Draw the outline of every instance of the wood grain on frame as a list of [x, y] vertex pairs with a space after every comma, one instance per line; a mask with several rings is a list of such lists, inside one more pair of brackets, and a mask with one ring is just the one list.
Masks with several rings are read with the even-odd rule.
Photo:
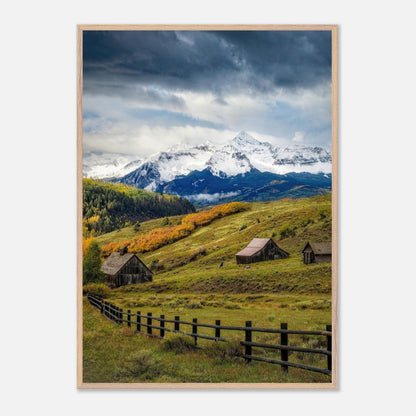
[[[77, 25], [77, 32], [77, 388], [82, 389], [337, 389], [338, 385], [338, 242], [338, 25], [200, 25], [196, 25]], [[128, 31], [179, 30], [184, 31], [207, 30], [238, 31], [332, 31], [332, 170], [332, 332], [332, 383], [327, 383], [83, 383], [83, 349], [82, 340], [83, 336], [82, 304], [83, 300], [82, 289], [82, 149], [82, 132], [83, 59], [83, 31], [98, 31], [96, 30], [117, 31]]]

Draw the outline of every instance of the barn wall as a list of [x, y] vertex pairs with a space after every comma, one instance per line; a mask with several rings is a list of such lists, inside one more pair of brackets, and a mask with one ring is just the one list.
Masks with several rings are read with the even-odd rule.
[[117, 274], [115, 280], [115, 284], [117, 287], [127, 285], [152, 281], [152, 274], [136, 257], [132, 257], [132, 259], [125, 265], [122, 268]]
[[332, 256], [330, 255], [315, 255], [315, 262], [317, 263], [326, 262], [330, 262], [332, 260]]
[[304, 264], [310, 264], [315, 262], [315, 258], [314, 254], [312, 250], [305, 250], [303, 254], [303, 260]]
[[236, 260], [237, 264], [250, 264], [251, 260], [250, 257], [246, 256], [236, 256]]
[[107, 277], [107, 284], [112, 288], [116, 287], [115, 286], [115, 276], [106, 275]]

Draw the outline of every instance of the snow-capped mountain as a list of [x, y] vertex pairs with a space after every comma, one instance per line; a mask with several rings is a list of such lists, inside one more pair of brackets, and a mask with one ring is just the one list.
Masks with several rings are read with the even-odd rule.
[[222, 146], [215, 146], [209, 142], [196, 146], [179, 144], [167, 150], [153, 155], [144, 160], [129, 155], [101, 154], [88, 153], [84, 155], [83, 166], [84, 176], [105, 179], [128, 184], [139, 188], [184, 196], [196, 204], [208, 204], [217, 201], [244, 200], [249, 201], [279, 199], [285, 197], [310, 196], [330, 192], [332, 183], [332, 159], [330, 151], [324, 148], [315, 146], [298, 146], [276, 147], [267, 142], [259, 141], [243, 131]]
[[331, 153], [327, 150], [320, 147], [297, 146], [275, 147], [267, 142], [262, 142], [254, 138], [247, 133], [242, 131], [228, 143], [221, 147], [215, 146], [208, 142], [199, 146], [190, 146], [182, 145], [173, 147], [166, 152], [161, 152], [149, 158], [134, 170], [121, 178], [121, 182], [141, 188], [152, 190], [179, 177], [185, 176], [194, 171], [202, 171], [207, 168], [214, 176], [223, 177], [231, 177], [241, 174], [245, 174], [255, 169], [261, 172], [268, 172], [281, 175], [292, 172], [299, 173], [303, 172], [310, 173], [328, 173], [332, 172]]
[[129, 155], [110, 153], [95, 152], [88, 152], [83, 154], [83, 177], [100, 179], [113, 178], [121, 178], [139, 167], [143, 163], [143, 159], [137, 159], [135, 156]]

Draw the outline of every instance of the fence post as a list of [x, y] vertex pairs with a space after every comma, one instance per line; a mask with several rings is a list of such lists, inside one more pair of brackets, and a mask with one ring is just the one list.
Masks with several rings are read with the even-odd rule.
[[121, 308], [119, 308], [120, 321], [119, 322], [122, 326], [123, 324], [123, 309]]
[[101, 300], [100, 305], [100, 313], [103, 314], [104, 312], [104, 302], [105, 301]]
[[179, 322], [180, 318], [179, 316], [175, 316], [174, 319], [176, 322], [174, 324], [174, 329], [175, 331], [179, 331]]
[[128, 327], [131, 327], [131, 318], [130, 313], [131, 315], [131, 311], [129, 308], [127, 311], [127, 321], [128, 321], [127, 323]]
[[[147, 316], [147, 324], [150, 325], [152, 325], [152, 313], [148, 313]], [[149, 326], [147, 328], [147, 334], [152, 335], [152, 328]]]
[[[281, 345], [286, 346], [288, 346], [288, 334], [282, 332], [281, 335]], [[281, 360], [284, 361], [288, 361], [288, 350], [284, 349], [282, 349], [281, 352]], [[281, 329], [286, 330], [288, 329], [288, 327], [287, 323], [281, 323]], [[282, 368], [284, 372], [288, 372], [288, 366], [286, 365], [282, 365]]]
[[140, 311], [137, 311], [137, 316], [136, 320], [137, 324], [137, 332], [140, 332], [141, 330], [141, 320]]
[[[220, 328], [218, 327], [216, 328], [215, 329], [215, 336], [216, 338], [220, 338]], [[215, 323], [216, 326], [220, 326], [221, 322], [220, 320], [216, 320]]]
[[[248, 342], [252, 342], [252, 332], [249, 328], [253, 327], [252, 326], [252, 321], [246, 321], [245, 326], [246, 327], [245, 332], [245, 341]], [[251, 356], [252, 352], [252, 346], [250, 345], [245, 345], [245, 355], [250, 356]], [[251, 362], [251, 359], [246, 357], [246, 362], [249, 363]]]
[[[332, 335], [326, 336], [327, 350], [328, 351], [332, 352]], [[327, 369], [330, 371], [332, 371], [332, 354], [327, 356]], [[326, 330], [332, 333], [332, 325], [326, 325]]]
[[197, 318], [193, 318], [192, 333], [193, 335], [194, 333], [194, 341], [196, 347], [197, 344], [197, 327], [196, 322], [197, 324]]
[[165, 320], [165, 315], [160, 315], [161, 320], [160, 323], [160, 337], [163, 338], [164, 336], [164, 334], [165, 330], [164, 332], [165, 323], [164, 318]]

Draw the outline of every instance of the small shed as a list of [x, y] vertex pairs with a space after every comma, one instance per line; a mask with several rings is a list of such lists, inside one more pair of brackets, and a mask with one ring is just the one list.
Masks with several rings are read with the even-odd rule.
[[302, 251], [304, 264], [316, 263], [325, 262], [330, 262], [332, 258], [332, 246], [331, 242], [316, 243], [312, 243], [308, 242], [305, 247]]
[[104, 262], [101, 267], [102, 272], [107, 276], [107, 283], [112, 287], [118, 287], [138, 283], [151, 282], [153, 273], [148, 268], [134, 253], [128, 253], [126, 247], [122, 247], [118, 252], [113, 252]]
[[248, 245], [248, 246], [241, 251], [236, 254], [236, 258], [237, 264], [248, 264], [256, 262], [288, 258], [290, 254], [282, 249], [275, 243], [273, 239], [269, 238], [254, 238]]

